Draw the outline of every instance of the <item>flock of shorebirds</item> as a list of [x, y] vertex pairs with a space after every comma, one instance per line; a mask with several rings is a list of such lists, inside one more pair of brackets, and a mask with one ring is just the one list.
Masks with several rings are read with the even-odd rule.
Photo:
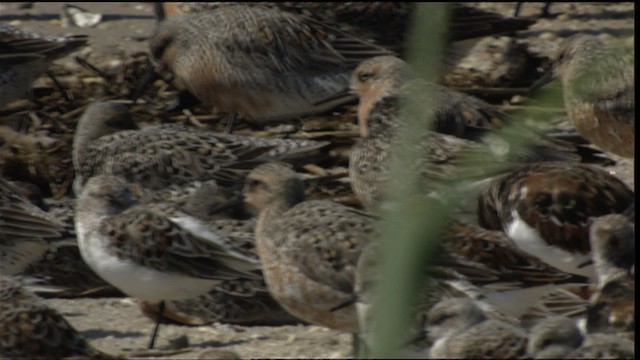
[[[352, 148], [349, 166], [350, 186], [363, 207], [359, 209], [327, 200], [305, 200], [305, 185], [295, 167], [321, 152], [328, 142], [216, 133], [174, 124], [139, 127], [126, 105], [116, 102], [95, 102], [79, 117], [73, 143], [75, 214], [64, 217], [41, 210], [22, 187], [0, 178], [0, 355], [12, 358], [110, 357], [92, 348], [63, 317], [30, 291], [36, 275], [71, 277], [73, 264], [79, 263], [83, 279], [60, 281], [67, 287], [87, 288], [89, 284], [111, 285], [128, 296], [143, 301], [143, 310], [158, 317], [148, 348], [153, 348], [161, 318], [185, 317], [221, 321], [280, 323], [307, 322], [358, 335], [360, 357], [371, 347], [381, 248], [378, 237], [387, 210], [384, 188], [392, 179], [390, 168], [398, 136], [405, 126], [404, 100], [420, 105], [420, 142], [410, 146], [416, 161], [412, 170], [421, 175], [422, 196], [432, 201], [442, 185], [459, 176], [467, 154], [485, 154], [486, 162], [468, 177], [473, 198], [437, 240], [436, 254], [424, 270], [428, 275], [416, 304], [416, 336], [425, 338], [406, 347], [419, 356], [438, 358], [634, 358], [634, 272], [635, 266], [634, 191], [595, 162], [602, 154], [585, 144], [560, 139], [531, 127], [519, 127], [516, 132], [532, 141], [526, 149], [498, 149], [485, 139], [513, 119], [481, 99], [418, 78], [410, 65], [399, 58], [407, 51], [401, 47], [415, 4], [401, 3], [166, 3], [158, 7], [161, 20], [149, 43], [155, 74], [170, 74], [176, 87], [214, 109], [257, 125], [281, 122], [327, 111], [358, 97], [357, 119], [361, 138]], [[605, 151], [634, 158], [634, 46], [607, 42], [594, 35], [578, 34], [563, 42], [548, 74], [561, 80], [568, 119], [585, 139]], [[90, 40], [83, 36], [48, 38], [0, 23], [0, 106], [22, 97], [52, 61], [85, 45]], [[507, 17], [459, 4], [452, 5], [448, 47], [459, 40], [527, 29], [534, 20]], [[63, 257], [59, 264], [34, 265], [53, 248]], [[533, 307], [541, 313], [527, 327], [520, 319]], [[244, 207], [258, 216], [245, 216]], [[543, 304], [548, 293], [556, 297]]]

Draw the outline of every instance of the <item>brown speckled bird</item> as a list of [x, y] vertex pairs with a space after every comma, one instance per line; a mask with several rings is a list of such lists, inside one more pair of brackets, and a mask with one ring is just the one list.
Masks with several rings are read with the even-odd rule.
[[23, 280], [0, 276], [0, 283], [0, 344], [0, 356], [15, 359], [21, 358], [40, 359], [60, 359], [73, 356], [83, 356], [89, 359], [104, 359], [113, 358], [101, 353], [89, 345], [83, 337], [55, 310], [47, 306], [43, 300], [39, 298], [23, 287]]
[[[269, 293], [263, 277], [256, 279], [239, 278], [228, 280], [222, 280], [220, 284], [205, 294], [190, 299], [165, 301], [164, 317], [183, 324], [200, 325], [215, 322], [252, 325], [274, 325], [299, 323], [300, 321], [281, 307]], [[223, 234], [237, 246], [257, 259], [255, 244], [255, 218], [244, 220], [234, 218], [235, 213], [233, 208], [220, 210], [222, 206], [231, 202], [235, 193], [217, 186], [211, 180], [190, 191], [188, 195], [171, 196], [169, 201], [185, 202], [181, 206], [183, 211], [197, 217], [213, 227], [218, 233]], [[158, 311], [158, 302], [141, 301], [140, 305], [144, 313], [156, 320]], [[157, 199], [160, 193], [167, 193], [165, 189], [154, 194]], [[168, 198], [165, 194], [161, 198]], [[186, 200], [180, 201], [185, 196]]]
[[55, 219], [20, 195], [14, 186], [0, 177], [0, 273], [7, 275], [13, 275], [19, 273], [31, 264], [36, 262], [46, 252], [49, 247], [48, 239], [58, 237], [62, 229], [60, 224]]
[[628, 220], [624, 215], [615, 214], [603, 216], [595, 220], [590, 229], [590, 237], [595, 268], [598, 278], [596, 292], [591, 298], [587, 311], [587, 318], [586, 327], [588, 332], [599, 332], [624, 336], [631, 340], [635, 340], [635, 263], [636, 259], [635, 246], [635, 225]]
[[301, 158], [306, 159], [329, 143], [310, 140], [263, 138], [248, 136], [223, 134], [172, 124], [153, 126], [138, 129], [126, 105], [110, 102], [96, 102], [89, 106], [78, 122], [74, 139], [73, 159], [76, 176], [74, 188], [78, 194], [82, 186], [90, 177], [100, 174], [109, 174], [121, 176], [146, 188], [157, 190], [170, 185], [180, 185], [197, 180], [217, 180], [221, 186], [230, 186], [234, 184], [242, 183], [243, 176], [257, 163], [270, 159], [287, 161]]
[[426, 327], [428, 335], [434, 342], [429, 351], [430, 358], [485, 358], [508, 359], [520, 357], [526, 353], [527, 335], [525, 330], [509, 323], [491, 318], [484, 313], [478, 305], [471, 300], [454, 298], [444, 300], [435, 305], [427, 314]]
[[527, 354], [530, 358], [539, 359], [563, 358], [570, 359], [606, 359], [621, 358], [630, 359], [634, 358], [634, 345], [633, 341], [615, 336], [607, 333], [590, 333], [586, 336], [582, 334], [574, 320], [563, 317], [550, 317], [541, 321], [531, 329], [527, 346]]

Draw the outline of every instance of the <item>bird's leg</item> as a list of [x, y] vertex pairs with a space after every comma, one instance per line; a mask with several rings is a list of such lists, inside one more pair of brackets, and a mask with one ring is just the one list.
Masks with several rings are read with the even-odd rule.
[[163, 315], [165, 307], [165, 302], [161, 301], [159, 305], [158, 313], [155, 326], [154, 327], [148, 347], [148, 349], [153, 349], [155, 344], [155, 341], [159, 327], [160, 324], [163, 318]]
[[233, 113], [229, 115], [225, 129], [225, 133], [227, 134], [231, 134], [233, 130], [234, 125], [237, 115], [236, 113]]

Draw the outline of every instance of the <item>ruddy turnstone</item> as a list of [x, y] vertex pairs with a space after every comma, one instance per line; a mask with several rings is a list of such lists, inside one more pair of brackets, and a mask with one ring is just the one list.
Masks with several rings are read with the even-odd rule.
[[504, 230], [507, 234], [520, 248], [559, 269], [567, 272], [595, 278], [595, 274], [591, 260], [591, 248], [588, 235], [591, 218], [608, 214], [623, 212], [634, 200], [634, 194], [622, 181], [600, 168], [591, 165], [560, 162], [540, 162], [522, 166], [503, 176], [496, 179], [483, 191], [478, 201], [478, 219], [481, 226], [489, 229]]
[[[514, 246], [503, 232], [486, 230], [475, 225], [455, 221], [447, 227], [434, 252], [436, 256], [429, 262], [429, 267], [424, 269], [427, 278], [420, 291], [420, 298], [415, 301], [418, 314], [424, 314], [440, 299], [450, 297], [465, 297], [477, 301], [484, 311], [495, 317], [506, 319], [518, 319], [548, 291], [558, 287], [587, 283], [589, 279], [584, 277], [566, 273], [552, 267]], [[356, 282], [355, 290], [362, 332], [370, 329], [369, 306], [373, 303], [375, 284], [378, 280], [377, 267], [380, 255], [377, 243], [372, 243], [363, 252], [358, 261], [355, 278]], [[585, 306], [584, 300], [577, 305]]]

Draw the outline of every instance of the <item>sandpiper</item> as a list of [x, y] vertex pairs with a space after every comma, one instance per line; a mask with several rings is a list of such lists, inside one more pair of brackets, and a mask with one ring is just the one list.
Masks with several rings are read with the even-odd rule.
[[543, 320], [530, 329], [530, 335], [527, 346], [527, 354], [535, 359], [556, 358], [563, 358], [569, 353], [581, 346], [585, 338], [576, 324], [576, 320], [560, 316], [554, 316]]
[[172, 124], [146, 127], [139, 130], [126, 105], [110, 102], [97, 102], [90, 105], [79, 120], [74, 139], [73, 161], [77, 176], [73, 187], [78, 193], [84, 183], [92, 176], [100, 174], [111, 174], [121, 176], [146, 188], [155, 190], [172, 185], [178, 185], [197, 180], [217, 180], [220, 186], [237, 184], [254, 164], [271, 158], [288, 160], [298, 158], [306, 158], [329, 143], [309, 140], [279, 139], [260, 138], [248, 136], [221, 134]]
[[[229, 280], [238, 278], [259, 279], [260, 262], [239, 248], [223, 234], [219, 233], [216, 228], [176, 208], [175, 204], [167, 203], [139, 204], [132, 194], [131, 185], [120, 177], [102, 175], [90, 178], [77, 201], [76, 232], [82, 257], [97, 274], [129, 296], [140, 299], [154, 301], [189, 299], [203, 294], [219, 285], [221, 280]], [[158, 320], [148, 347], [153, 347], [162, 311], [162, 302]]]
[[59, 359], [74, 356], [82, 356], [88, 359], [103, 359], [112, 358], [91, 347], [82, 336], [55, 310], [47, 306], [44, 301], [25, 288], [24, 279], [0, 276], [0, 331], [2, 335], [0, 341], [0, 356], [11, 358], [26, 358]]
[[597, 291], [591, 298], [587, 310], [586, 327], [588, 332], [599, 332], [624, 336], [631, 340], [635, 340], [635, 225], [624, 216], [619, 214], [605, 215], [595, 220], [590, 229], [590, 238], [595, 268], [597, 276]]
[[575, 321], [562, 317], [552, 317], [542, 321], [532, 328], [527, 347], [527, 354], [535, 359], [552, 358], [585, 359], [626, 358], [634, 358], [634, 343], [630, 340], [603, 333], [596, 333], [585, 335], [581, 333]]
[[428, 313], [426, 323], [428, 335], [434, 342], [429, 352], [430, 358], [498, 358], [503, 359], [520, 357], [525, 354], [527, 342], [527, 333], [522, 329], [506, 322], [490, 318], [471, 300], [458, 298], [444, 300], [435, 305]]
[[46, 252], [49, 247], [48, 239], [60, 236], [61, 226], [58, 222], [45, 212], [31, 203], [19, 194], [17, 189], [4, 179], [0, 177], [0, 273], [7, 275], [13, 275], [21, 272], [29, 265], [37, 261]]
[[[192, 325], [219, 322], [241, 324], [259, 324], [268, 325], [296, 323], [300, 321], [281, 307], [270, 294], [263, 278], [255, 279], [240, 278], [229, 280], [222, 280], [219, 285], [205, 294], [192, 299], [165, 301], [164, 316], [178, 322]], [[145, 201], [170, 201], [179, 205], [184, 212], [205, 222], [248, 254], [257, 259], [254, 230], [256, 223], [255, 218], [245, 219], [238, 218], [238, 211], [228, 205], [234, 201], [236, 194], [216, 185], [214, 181], [207, 181], [184, 191], [186, 195], [174, 190], [168, 197], [166, 189], [156, 192], [151, 197], [147, 196]], [[155, 319], [158, 312], [158, 304], [142, 301], [140, 305], [144, 313]]]

